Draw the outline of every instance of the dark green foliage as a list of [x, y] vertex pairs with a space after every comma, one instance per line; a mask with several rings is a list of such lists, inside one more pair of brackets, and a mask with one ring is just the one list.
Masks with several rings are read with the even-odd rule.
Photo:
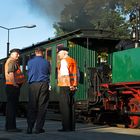
[[130, 36], [131, 25], [129, 21], [129, 14], [132, 10], [136, 4], [137, 0], [75, 0], [71, 0], [71, 3], [67, 4], [61, 13], [61, 18], [60, 22], [55, 23], [54, 26], [54, 27], [56, 31], [56, 35], [61, 35], [68, 32], [72, 31], [79, 28], [85, 28], [102, 29], [109, 30], [113, 32], [114, 37], [129, 38]]

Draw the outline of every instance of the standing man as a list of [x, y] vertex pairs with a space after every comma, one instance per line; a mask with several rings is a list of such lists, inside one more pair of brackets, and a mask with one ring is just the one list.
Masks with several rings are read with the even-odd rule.
[[62, 129], [58, 130], [59, 131], [75, 131], [75, 116], [74, 99], [74, 95], [77, 88], [78, 83], [78, 79], [77, 68], [76, 61], [68, 55], [68, 48], [64, 47], [59, 47], [58, 50], [58, 59], [60, 59], [60, 62], [58, 61], [60, 64], [58, 64], [58, 85], [60, 88], [60, 102], [59, 100], [60, 105], [60, 109], [62, 116]]
[[6, 86], [5, 86], [7, 98], [6, 111], [6, 126], [5, 124], [6, 131], [11, 132], [20, 132], [21, 130], [16, 128], [16, 111], [19, 99], [20, 92], [20, 88], [23, 83], [24, 83], [25, 79], [25, 78], [20, 69], [20, 67], [18, 63], [19, 53], [20, 50], [18, 49], [13, 49], [10, 51], [10, 55], [5, 64], [5, 74]]
[[27, 132], [29, 134], [31, 134], [34, 127], [35, 122], [36, 122], [35, 131], [36, 134], [43, 133], [46, 131], [43, 128], [45, 121], [45, 117], [47, 109], [49, 97], [49, 93], [50, 71], [50, 65], [48, 61], [43, 58], [43, 53], [44, 49], [39, 47], [35, 49], [35, 57], [28, 62], [28, 73], [29, 91], [29, 101], [28, 112], [27, 121], [28, 125]]

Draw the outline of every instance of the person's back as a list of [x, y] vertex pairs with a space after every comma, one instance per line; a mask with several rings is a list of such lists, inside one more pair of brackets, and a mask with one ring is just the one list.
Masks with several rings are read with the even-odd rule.
[[36, 123], [35, 129], [35, 133], [37, 134], [45, 132], [45, 131], [43, 128], [45, 120], [45, 117], [47, 109], [49, 97], [49, 83], [50, 67], [49, 62], [43, 58], [43, 48], [36, 48], [35, 51], [35, 57], [32, 59], [28, 61], [28, 75], [29, 91], [29, 100], [28, 113], [27, 122], [28, 124], [27, 133], [30, 134], [32, 133], [32, 129], [34, 128], [34, 124]]
[[28, 62], [28, 82], [30, 83], [37, 82], [41, 82], [45, 81], [49, 83], [50, 67], [50, 65], [48, 61], [46, 60], [41, 56], [36, 56]]

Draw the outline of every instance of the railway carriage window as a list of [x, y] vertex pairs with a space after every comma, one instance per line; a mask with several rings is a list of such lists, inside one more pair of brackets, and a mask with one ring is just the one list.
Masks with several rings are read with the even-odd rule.
[[52, 50], [51, 49], [47, 49], [46, 52], [46, 58], [50, 63], [51, 65], [52, 57]]
[[98, 49], [96, 50], [97, 54], [97, 63], [100, 63], [98, 64], [103, 63], [108, 61], [108, 55], [109, 51], [107, 47], [102, 46], [102, 48], [100, 45], [100, 49]]
[[98, 53], [97, 56], [97, 63], [99, 64], [103, 63], [107, 63], [108, 57], [108, 53], [106, 52], [100, 52], [102, 53]]
[[22, 57], [20, 57], [19, 62], [21, 71], [23, 72], [23, 61]]
[[104, 51], [102, 52], [98, 52], [97, 57], [97, 70], [101, 80], [103, 83], [108, 82], [112, 81], [111, 80], [111, 66], [109, 64], [108, 59], [108, 55], [110, 55], [106, 52]]
[[30, 59], [34, 57], [35, 55], [35, 53], [33, 51], [30, 55]]
[[51, 66], [52, 64], [52, 52], [51, 48], [47, 48], [49, 49], [46, 49], [46, 58], [49, 62]]
[[3, 68], [2, 69], [3, 65], [4, 64], [0, 63], [0, 74], [4, 73], [2, 72]]
[[25, 58], [25, 71], [29, 70], [28, 69], [27, 64], [30, 59], [30, 55], [26, 55]]
[[4, 79], [5, 75], [4, 74], [5, 69], [4, 71], [4, 67], [6, 60], [2, 61], [0, 63], [0, 79]]
[[3, 63], [0, 63], [0, 79], [2, 79], [3, 75]]

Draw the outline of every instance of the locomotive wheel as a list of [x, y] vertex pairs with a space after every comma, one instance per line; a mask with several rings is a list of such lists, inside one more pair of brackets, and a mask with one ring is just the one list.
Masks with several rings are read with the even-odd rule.
[[[140, 101], [137, 99], [134, 98], [130, 100], [128, 105], [129, 105], [130, 110], [129, 111], [133, 113], [134, 112], [140, 112]], [[139, 128], [140, 126], [140, 116], [129, 116], [130, 122], [128, 125], [129, 128]]]

